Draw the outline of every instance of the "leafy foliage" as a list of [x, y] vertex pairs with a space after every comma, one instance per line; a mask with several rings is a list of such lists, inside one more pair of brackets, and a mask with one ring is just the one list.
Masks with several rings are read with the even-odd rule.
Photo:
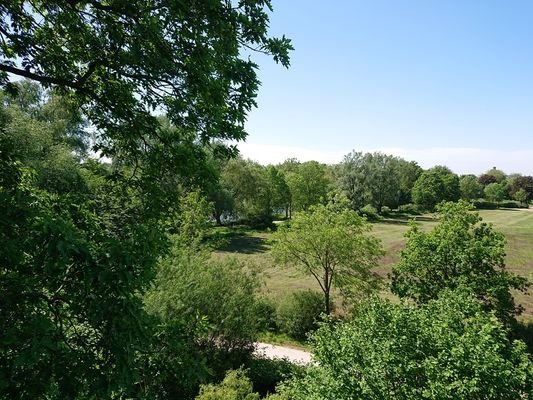
[[436, 166], [422, 173], [415, 183], [412, 190], [412, 197], [415, 204], [423, 209], [432, 211], [437, 204], [443, 201], [455, 201], [459, 199], [460, 193], [459, 178], [451, 171], [446, 167], [440, 166]]
[[307, 370], [303, 377], [295, 377], [283, 387], [282, 392], [289, 398], [296, 400], [329, 399], [333, 400], [356, 399], [481, 399], [522, 399], [527, 397], [533, 388], [533, 364], [527, 353], [523, 342], [510, 342], [502, 325], [494, 316], [485, 312], [482, 306], [465, 290], [453, 292], [448, 291], [442, 292], [440, 298], [429, 302], [421, 308], [410, 305], [393, 304], [382, 300], [375, 300], [357, 309], [353, 321], [339, 324], [325, 324], [314, 336], [314, 355], [318, 365]]
[[331, 199], [327, 205], [319, 205], [311, 207], [308, 212], [302, 212], [295, 215], [289, 224], [281, 225], [273, 236], [272, 254], [276, 262], [293, 265], [305, 274], [313, 276], [324, 294], [324, 307], [326, 314], [330, 313], [331, 290], [334, 286], [339, 289], [345, 300], [353, 300], [359, 296], [374, 291], [379, 285], [379, 278], [371, 269], [376, 266], [378, 258], [382, 253], [381, 243], [369, 234], [370, 225], [354, 211], [347, 208], [347, 198], [338, 196]]
[[310, 290], [296, 292], [286, 298], [280, 303], [276, 311], [276, 322], [280, 331], [287, 334], [292, 337], [299, 340], [305, 340], [309, 333], [317, 329], [320, 316], [324, 311], [323, 297], [319, 292], [315, 292]]
[[152, 114], [153, 110], [160, 110], [168, 116], [173, 125], [198, 134], [205, 143], [215, 137], [240, 140], [245, 137], [243, 125], [246, 114], [256, 104], [254, 99], [259, 83], [256, 74], [257, 64], [241, 56], [243, 51], [255, 50], [268, 54], [285, 67], [289, 64], [288, 54], [292, 47], [289, 39], [268, 37], [268, 12], [271, 8], [270, 1], [243, 0], [236, 4], [224, 1], [200, 2], [193, 4], [167, 0], [156, 3], [137, 1], [122, 2], [41, 0], [37, 1], [6, 1], [0, 8], [0, 34], [3, 44], [0, 48], [0, 83], [13, 90], [8, 80], [8, 73], [31, 79], [48, 86], [58, 87], [71, 95], [102, 134], [97, 139], [96, 148], [111, 157], [128, 154], [139, 156], [144, 144], [163, 152], [168, 163], [178, 166], [169, 156], [175, 148], [178, 132], [168, 136], [161, 134], [158, 122]]
[[260, 398], [259, 394], [253, 392], [252, 383], [243, 370], [234, 370], [228, 372], [223, 381], [218, 385], [205, 385], [200, 388], [200, 394], [195, 398], [198, 400], [259, 400]]
[[419, 304], [437, 298], [442, 290], [463, 285], [469, 288], [483, 303], [487, 309], [494, 310], [501, 319], [508, 322], [512, 315], [519, 312], [521, 308], [515, 307], [511, 289], [525, 290], [527, 286], [526, 280], [506, 270], [505, 265], [504, 237], [493, 230], [491, 226], [483, 222], [478, 214], [470, 211], [471, 207], [466, 201], [457, 203], [444, 203], [438, 209], [439, 224], [430, 232], [421, 232], [414, 223], [406, 235], [407, 239], [406, 248], [401, 252], [400, 262], [392, 268], [392, 292], [402, 297], [412, 298]]

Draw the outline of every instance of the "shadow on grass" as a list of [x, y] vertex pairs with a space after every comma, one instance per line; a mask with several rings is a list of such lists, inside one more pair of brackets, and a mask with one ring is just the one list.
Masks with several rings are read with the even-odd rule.
[[408, 225], [410, 221], [414, 220], [416, 222], [434, 222], [437, 220], [431, 216], [409, 215], [399, 215], [383, 219], [376, 222], [397, 225]]
[[265, 239], [260, 237], [247, 235], [241, 232], [237, 232], [231, 235], [226, 235], [224, 242], [217, 249], [218, 251], [245, 254], [250, 254], [263, 253], [267, 251], [268, 247]]

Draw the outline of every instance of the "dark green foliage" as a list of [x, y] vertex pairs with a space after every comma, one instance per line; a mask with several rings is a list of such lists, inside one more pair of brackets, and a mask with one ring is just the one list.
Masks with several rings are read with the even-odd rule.
[[268, 10], [272, 8], [269, 1], [243, 0], [237, 5], [223, 1], [201, 2], [192, 4], [166, 0], [154, 4], [140, 1], [117, 2], [40, 0], [36, 1], [6, 1], [0, 8], [0, 35], [3, 45], [0, 49], [0, 84], [12, 89], [7, 72], [37, 81], [48, 87], [55, 86], [72, 96], [97, 128], [104, 133], [97, 138], [96, 148], [109, 156], [141, 156], [143, 144], [151, 147], [165, 158], [166, 164], [158, 167], [179, 166], [171, 157], [179, 138], [176, 132], [170, 136], [160, 135], [159, 125], [152, 113], [157, 108], [167, 115], [173, 125], [198, 134], [204, 143], [215, 137], [240, 140], [246, 136], [243, 125], [246, 115], [255, 104], [254, 98], [259, 84], [256, 74], [257, 64], [242, 55], [243, 49], [257, 49], [272, 56], [276, 62], [289, 66], [288, 52], [293, 48], [286, 37], [274, 38], [268, 36]]
[[309, 290], [295, 292], [284, 299], [278, 306], [276, 312], [276, 322], [279, 330], [298, 340], [306, 340], [309, 333], [317, 329], [320, 316], [324, 311], [323, 297], [320, 293]]
[[423, 399], [512, 399], [519, 400], [527, 397], [533, 389], [533, 365], [522, 342], [510, 342], [503, 326], [494, 316], [485, 312], [482, 306], [465, 290], [453, 292], [444, 291], [439, 299], [431, 301], [420, 308], [410, 305], [394, 304], [381, 300], [376, 300], [357, 309], [353, 322], [324, 325], [313, 337], [314, 349], [313, 353], [318, 365], [307, 370], [303, 377], [297, 377], [285, 384], [282, 391], [292, 400], [329, 399], [333, 400], [372, 399], [418, 400]]
[[510, 193], [513, 197], [519, 190], [523, 189], [527, 195], [526, 201], [533, 200], [533, 176], [517, 176], [511, 180], [511, 184]]
[[263, 331], [269, 332], [273, 332], [277, 330], [276, 319], [276, 307], [272, 301], [264, 297], [259, 297], [254, 304], [254, 314], [257, 320], [258, 330]]
[[157, 250], [163, 244], [158, 233], [159, 225], [148, 219], [139, 220], [142, 214], [134, 194], [116, 184], [107, 184], [87, 195], [53, 195], [35, 187], [32, 170], [24, 167], [10, 148], [10, 138], [2, 133], [0, 144], [2, 171], [0, 194], [1, 235], [0, 262], [0, 318], [5, 329], [0, 332], [0, 372], [2, 379], [1, 396], [11, 398], [70, 398], [90, 393], [99, 397], [108, 397], [113, 393], [130, 392], [135, 374], [134, 353], [141, 347], [144, 333], [142, 304], [134, 293], [145, 288], [151, 278]]
[[305, 368], [282, 359], [251, 358], [245, 365], [248, 370], [248, 374], [253, 384], [253, 390], [263, 396], [269, 393], [274, 393], [276, 388], [281, 382], [301, 373]]
[[484, 223], [478, 214], [470, 211], [471, 207], [468, 203], [462, 201], [457, 203], [443, 203], [438, 209], [439, 224], [430, 232], [422, 232], [414, 223], [406, 235], [407, 239], [406, 248], [401, 252], [400, 262], [393, 267], [391, 289], [396, 295], [413, 299], [420, 304], [436, 298], [443, 289], [467, 286], [483, 303], [487, 309], [492, 310], [507, 324], [520, 309], [514, 302], [511, 289], [526, 290], [527, 280], [506, 270], [505, 265], [505, 241], [503, 235], [493, 230], [491, 225]]
[[437, 204], [443, 201], [455, 201], [459, 199], [460, 193], [459, 178], [451, 171], [446, 167], [440, 166], [436, 166], [422, 173], [415, 183], [412, 190], [412, 198], [414, 203], [421, 209], [432, 211]]

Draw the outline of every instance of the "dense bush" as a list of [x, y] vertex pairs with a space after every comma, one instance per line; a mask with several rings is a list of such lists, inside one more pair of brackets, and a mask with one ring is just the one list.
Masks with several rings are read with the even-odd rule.
[[254, 313], [256, 317], [258, 329], [261, 331], [273, 332], [277, 330], [276, 319], [276, 307], [271, 300], [263, 297], [256, 300], [254, 307]]
[[497, 203], [492, 202], [484, 199], [479, 199], [472, 202], [476, 209], [486, 209], [509, 208], [526, 208], [526, 206], [517, 201], [507, 200]]
[[253, 392], [252, 383], [243, 370], [234, 370], [228, 372], [222, 382], [217, 385], [201, 385], [200, 394], [195, 398], [198, 400], [259, 400], [260, 398], [259, 394]]
[[281, 332], [285, 333], [298, 340], [304, 340], [310, 332], [314, 331], [318, 326], [318, 322], [321, 314], [324, 310], [324, 300], [322, 295], [316, 291], [306, 290], [305, 291], [297, 292], [286, 298], [281, 302], [277, 309], [277, 324]]
[[377, 299], [359, 308], [352, 322], [323, 325], [313, 337], [314, 350], [313, 354], [319, 365], [307, 368], [303, 375], [285, 383], [281, 389], [291, 400], [308, 400], [313, 399], [332, 400], [375, 399], [411, 400], [426, 399], [461, 399], [466, 400], [489, 399], [495, 400], [508, 399], [518, 400], [527, 399], [533, 388], [533, 364], [522, 341], [511, 342], [507, 336], [507, 331], [498, 319], [484, 310], [482, 305], [466, 290], [443, 292], [438, 300], [433, 300], [421, 307], [405, 304], [395, 304]]
[[290, 362], [284, 359], [251, 358], [245, 365], [248, 370], [248, 374], [253, 384], [253, 391], [258, 393], [263, 396], [269, 393], [273, 393], [278, 384], [283, 381], [297, 375], [303, 371], [304, 367]]
[[381, 217], [375, 207], [369, 204], [365, 205], [367, 206], [362, 207], [359, 211], [360, 214], [364, 216], [369, 220], [379, 220]]
[[420, 212], [416, 205], [412, 203], [407, 203], [409, 204], [404, 204], [399, 206], [398, 209], [399, 212], [409, 214], [415, 215], [419, 215], [421, 213]]

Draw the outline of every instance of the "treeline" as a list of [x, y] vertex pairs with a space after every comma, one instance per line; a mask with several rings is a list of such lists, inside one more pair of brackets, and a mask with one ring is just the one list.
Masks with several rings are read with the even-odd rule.
[[329, 192], [342, 192], [347, 196], [353, 209], [371, 215], [394, 209], [405, 212], [415, 212], [432, 211], [439, 202], [463, 199], [473, 202], [477, 208], [516, 207], [527, 207], [533, 196], [533, 177], [516, 174], [508, 175], [494, 168], [479, 176], [471, 175], [458, 176], [445, 166], [436, 166], [424, 171], [416, 162], [381, 153], [363, 153], [354, 151], [347, 155], [339, 165], [328, 165], [313, 161], [301, 162], [291, 158], [280, 164], [263, 166], [250, 160], [238, 158], [217, 165], [215, 169], [219, 176], [218, 184], [211, 188], [208, 196], [215, 206], [214, 218], [219, 224], [226, 220], [240, 220], [252, 223], [268, 223], [275, 215], [290, 218], [293, 212], [304, 211], [317, 204], [324, 204]]

